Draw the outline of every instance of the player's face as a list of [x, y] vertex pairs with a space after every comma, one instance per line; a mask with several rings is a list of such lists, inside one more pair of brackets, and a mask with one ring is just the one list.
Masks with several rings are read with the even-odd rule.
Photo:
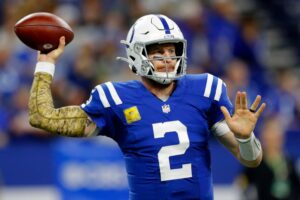
[[177, 61], [175, 57], [176, 55], [175, 49], [175, 45], [170, 43], [165, 43], [167, 44], [156, 44], [150, 45], [147, 49], [148, 57], [151, 61], [154, 67], [156, 72], [173, 72], [175, 69], [176, 61]]

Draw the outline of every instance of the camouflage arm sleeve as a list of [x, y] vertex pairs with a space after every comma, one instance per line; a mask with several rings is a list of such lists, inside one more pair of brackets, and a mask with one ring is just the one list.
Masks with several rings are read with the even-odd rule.
[[49, 132], [61, 135], [73, 137], [84, 137], [85, 128], [90, 124], [87, 114], [78, 106], [68, 106], [55, 109], [53, 103], [50, 86], [52, 81], [52, 76], [46, 73], [39, 72], [35, 74], [32, 86], [30, 93], [29, 104], [29, 121], [32, 126], [43, 129]]

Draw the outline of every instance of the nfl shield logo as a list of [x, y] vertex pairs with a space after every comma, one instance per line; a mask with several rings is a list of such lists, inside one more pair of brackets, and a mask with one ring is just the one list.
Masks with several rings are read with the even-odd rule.
[[165, 113], [169, 113], [171, 110], [170, 109], [170, 105], [166, 104], [165, 103], [162, 107], [162, 111]]

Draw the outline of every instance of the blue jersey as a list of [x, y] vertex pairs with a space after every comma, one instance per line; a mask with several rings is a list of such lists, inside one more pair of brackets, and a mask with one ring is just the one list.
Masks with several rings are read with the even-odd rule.
[[208, 144], [208, 140], [211, 133], [210, 130], [213, 125], [224, 118], [219, 106], [226, 106], [229, 111], [233, 109], [226, 93], [226, 86], [222, 80], [209, 74], [201, 74], [199, 75], [187, 75], [177, 80], [176, 88], [166, 101], [161, 100], [148, 91], [140, 81], [131, 81], [120, 83], [113, 83], [109, 82], [96, 86], [92, 92], [89, 100], [81, 106], [101, 130], [100, 134], [108, 136], [117, 142], [124, 155], [128, 177], [130, 195], [130, 199], [146, 200], [155, 199], [213, 199], [213, 194], [210, 155]]

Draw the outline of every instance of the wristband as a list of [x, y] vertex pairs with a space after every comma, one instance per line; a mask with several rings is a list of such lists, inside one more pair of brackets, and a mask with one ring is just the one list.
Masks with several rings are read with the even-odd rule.
[[254, 136], [255, 137], [254, 133], [252, 132], [249, 138], [244, 139], [238, 138], [235, 139], [240, 143], [246, 143], [250, 141], [253, 137]]
[[236, 138], [236, 139], [239, 143], [240, 154], [243, 159], [248, 161], [252, 161], [257, 159], [261, 152], [261, 145], [259, 141], [255, 136], [253, 132], [252, 132], [250, 137], [246, 139], [240, 139]]
[[55, 70], [55, 65], [53, 63], [47, 62], [37, 62], [35, 70], [34, 74], [35, 73], [42, 72], [50, 74], [53, 78]]
[[220, 136], [224, 135], [229, 132], [230, 132], [230, 129], [225, 121], [225, 120], [221, 121], [220, 121], [214, 124], [211, 129], [212, 133], [216, 136]]

